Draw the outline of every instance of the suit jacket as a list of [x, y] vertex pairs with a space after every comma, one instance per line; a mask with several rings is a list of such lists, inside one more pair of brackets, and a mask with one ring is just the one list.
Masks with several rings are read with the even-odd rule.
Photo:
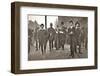
[[80, 28], [76, 28], [75, 31], [76, 35], [77, 36], [75, 37], [80, 39], [81, 37], [81, 29]]
[[39, 42], [43, 42], [42, 43], [46, 42], [47, 38], [47, 31], [44, 29], [40, 29], [38, 32], [38, 36]]
[[75, 31], [75, 27], [73, 26], [74, 27], [69, 27], [68, 32], [69, 36], [69, 40], [68, 38], [70, 44], [75, 43], [76, 43], [76, 40], [75, 33], [76, 35]]
[[58, 32], [60, 40], [64, 40], [65, 42], [66, 36], [66, 30], [64, 28], [60, 28], [62, 29], [59, 29], [59, 34]]
[[55, 36], [56, 33], [54, 28], [48, 28], [48, 39], [50, 40], [54, 40]]
[[68, 32], [69, 36], [75, 36], [75, 27], [73, 26], [74, 27], [69, 27]]

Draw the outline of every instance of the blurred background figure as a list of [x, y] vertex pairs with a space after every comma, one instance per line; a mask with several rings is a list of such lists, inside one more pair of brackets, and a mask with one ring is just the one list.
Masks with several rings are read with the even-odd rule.
[[28, 28], [28, 53], [30, 53], [30, 49], [33, 44], [32, 43], [33, 31], [32, 29]]
[[81, 32], [82, 36], [81, 34], [81, 39], [83, 47], [84, 48], [87, 50], [88, 39], [88, 35], [87, 31], [88, 33], [87, 28], [82, 27]]
[[36, 29], [35, 27], [34, 37], [36, 50], [37, 51], [40, 49], [38, 39], [38, 35], [39, 27], [37, 27]]

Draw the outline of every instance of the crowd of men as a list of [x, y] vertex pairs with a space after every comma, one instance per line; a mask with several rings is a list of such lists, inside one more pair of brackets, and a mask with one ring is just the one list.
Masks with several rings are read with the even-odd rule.
[[[55, 47], [57, 51], [58, 50], [60, 49], [64, 50], [65, 48], [66, 40], [68, 37], [68, 40], [70, 47], [70, 56], [74, 57], [75, 53], [77, 53], [82, 54], [81, 47], [81, 43], [85, 41], [85, 46], [87, 43], [86, 36], [84, 39], [83, 36], [84, 38], [82, 31], [81, 26], [80, 28], [80, 23], [78, 21], [74, 24], [75, 23], [71, 20], [70, 22], [69, 20], [69, 26], [71, 27], [67, 28], [65, 27], [64, 22], [61, 22], [60, 28], [57, 24], [57, 26], [54, 30], [53, 25], [54, 24], [50, 23], [50, 27], [48, 29], [44, 29], [44, 24], [41, 24], [40, 27], [35, 29], [34, 36], [36, 46], [36, 50], [41, 50], [42, 54], [45, 54], [46, 52], [47, 42], [49, 42], [49, 50], [52, 51]], [[31, 41], [32, 43], [32, 37], [33, 35], [32, 30], [29, 30], [28, 33], [28, 50], [30, 53], [30, 46], [32, 45]], [[67, 38], [66, 36], [67, 34], [68, 36]]]

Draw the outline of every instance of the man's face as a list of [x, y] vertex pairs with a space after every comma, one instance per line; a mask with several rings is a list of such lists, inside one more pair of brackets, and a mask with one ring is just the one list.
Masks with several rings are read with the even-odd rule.
[[80, 24], [76, 24], [76, 27], [80, 26], [78, 25]]
[[63, 26], [64, 26], [64, 24], [60, 24]]
[[41, 29], [45, 28], [43, 27], [45, 26], [41, 26]]
[[73, 24], [74, 23], [70, 22], [70, 26], [73, 26]]

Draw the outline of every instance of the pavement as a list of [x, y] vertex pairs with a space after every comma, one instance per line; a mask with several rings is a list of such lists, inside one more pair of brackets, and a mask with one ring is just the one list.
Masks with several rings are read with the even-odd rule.
[[28, 59], [29, 61], [34, 60], [49, 60], [62, 59], [74, 59], [83, 58], [88, 58], [88, 51], [84, 49], [86, 48], [82, 47], [81, 48], [82, 54], [76, 53], [75, 52], [75, 56], [76, 57], [72, 58], [72, 56], [70, 56], [70, 46], [67, 44], [65, 44], [65, 48], [63, 51], [62, 49], [56, 50], [54, 47], [53, 50], [51, 50], [50, 52], [49, 47], [48, 45], [50, 44], [47, 44], [47, 48], [45, 53], [43, 55], [41, 51], [42, 50], [36, 50], [34, 46], [31, 46], [31, 48], [30, 52], [28, 56]]

